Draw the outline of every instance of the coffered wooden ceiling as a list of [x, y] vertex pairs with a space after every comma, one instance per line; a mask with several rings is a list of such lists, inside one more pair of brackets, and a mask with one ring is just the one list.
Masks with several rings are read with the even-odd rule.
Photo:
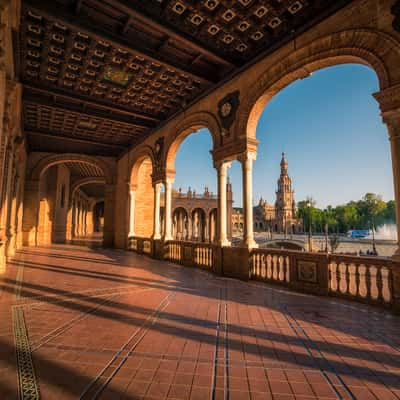
[[20, 77], [24, 85], [24, 128], [28, 135], [30, 148], [34, 150], [63, 152], [70, 151], [107, 155], [118, 155], [130, 146], [143, 140], [154, 128], [224, 80], [255, 60], [273, 50], [346, 4], [348, 0], [103, 0], [23, 0], [20, 31], [17, 45]]

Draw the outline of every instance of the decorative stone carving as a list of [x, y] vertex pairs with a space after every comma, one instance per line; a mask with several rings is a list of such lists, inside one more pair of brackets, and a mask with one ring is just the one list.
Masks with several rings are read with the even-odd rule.
[[391, 9], [391, 11], [395, 18], [394, 19], [392, 23], [393, 29], [399, 32], [400, 32], [400, 0], [397, 0], [394, 4]]
[[228, 131], [235, 121], [236, 113], [240, 103], [239, 99], [240, 95], [240, 91], [237, 91], [230, 93], [220, 100], [218, 104], [218, 114], [222, 126], [225, 131]]
[[162, 180], [164, 176], [163, 158], [164, 150], [164, 137], [159, 137], [156, 141], [153, 148], [152, 149], [153, 157], [154, 161], [152, 179], [153, 177], [153, 182], [158, 182]]
[[312, 261], [297, 260], [297, 264], [298, 280], [301, 281], [311, 283], [318, 283], [317, 270], [317, 263]]
[[154, 148], [154, 157], [157, 163], [161, 161], [164, 148], [164, 137], [159, 137], [155, 143]]

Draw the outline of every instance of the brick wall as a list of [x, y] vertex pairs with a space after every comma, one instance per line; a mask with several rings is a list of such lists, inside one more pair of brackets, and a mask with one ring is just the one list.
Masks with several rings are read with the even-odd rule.
[[135, 202], [135, 234], [138, 236], [150, 237], [153, 233], [154, 195], [151, 176], [152, 172], [151, 160], [146, 159], [142, 163], [138, 171], [138, 181]]

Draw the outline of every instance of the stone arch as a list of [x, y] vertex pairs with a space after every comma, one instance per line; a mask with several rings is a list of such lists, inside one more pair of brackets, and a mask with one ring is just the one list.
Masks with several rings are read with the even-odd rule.
[[276, 240], [268, 241], [268, 242], [266, 247], [279, 248], [283, 248], [289, 250], [305, 251], [305, 243], [301, 242], [302, 241], [288, 240], [282, 240]]
[[149, 159], [151, 161], [152, 165], [152, 169], [154, 172], [155, 168], [155, 161], [153, 152], [150, 146], [146, 146], [140, 151], [136, 153], [134, 158], [130, 161], [129, 166], [129, 179], [130, 185], [135, 186], [137, 185], [138, 172], [140, 167], [145, 159]]
[[174, 165], [177, 152], [182, 142], [191, 134], [199, 129], [205, 128], [208, 129], [211, 135], [213, 144], [213, 149], [217, 148], [220, 144], [221, 132], [221, 127], [216, 117], [212, 113], [203, 111], [195, 113], [187, 117], [182, 121], [171, 129], [172, 133], [169, 138], [166, 148], [165, 157], [165, 164], [167, 172], [174, 175], [175, 171]]
[[400, 72], [398, 66], [400, 62], [400, 45], [396, 40], [386, 33], [370, 29], [358, 29], [339, 32], [320, 38], [298, 49], [266, 70], [261, 76], [257, 76], [252, 89], [243, 101], [238, 113], [237, 136], [243, 136], [256, 139], [256, 129], [260, 115], [271, 98], [295, 80], [305, 78], [312, 72], [330, 66], [348, 63], [356, 63], [368, 66], [376, 72], [381, 91], [400, 81]]
[[71, 188], [71, 197], [72, 199], [76, 191], [77, 190], [81, 187], [88, 184], [105, 184], [106, 182], [107, 181], [103, 178], [97, 177], [89, 177], [78, 180], [74, 183]]
[[114, 177], [110, 167], [106, 162], [96, 157], [79, 154], [69, 153], [61, 154], [47, 156], [42, 159], [36, 164], [32, 170], [31, 175], [31, 180], [35, 181], [39, 181], [41, 176], [46, 170], [52, 166], [63, 163], [70, 162], [79, 162], [84, 163], [95, 166], [101, 169], [104, 175], [107, 184], [113, 184]]

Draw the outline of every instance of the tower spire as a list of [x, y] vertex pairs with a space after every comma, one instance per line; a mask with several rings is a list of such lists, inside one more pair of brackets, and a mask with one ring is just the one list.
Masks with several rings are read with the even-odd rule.
[[282, 157], [280, 165], [281, 165], [281, 173], [282, 175], [286, 175], [288, 171], [288, 164], [285, 153], [286, 152], [282, 152]]

